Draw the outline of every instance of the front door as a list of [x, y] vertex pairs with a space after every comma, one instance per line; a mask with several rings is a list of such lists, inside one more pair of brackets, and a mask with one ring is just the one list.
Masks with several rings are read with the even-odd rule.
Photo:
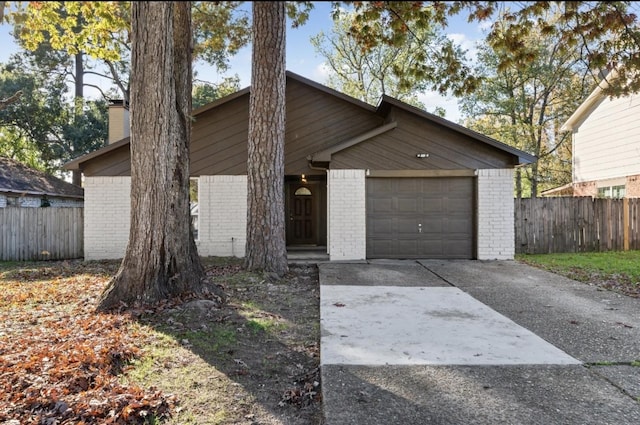
[[287, 245], [314, 245], [318, 243], [317, 200], [318, 200], [317, 191], [318, 187], [315, 185], [309, 185], [302, 183], [291, 183], [289, 187], [289, 210], [287, 234]]

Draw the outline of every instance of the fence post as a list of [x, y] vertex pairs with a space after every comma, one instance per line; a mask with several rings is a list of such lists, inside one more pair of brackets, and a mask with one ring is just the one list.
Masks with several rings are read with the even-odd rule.
[[625, 197], [623, 200], [623, 247], [624, 251], [629, 251], [629, 234], [630, 236], [629, 227], [630, 222], [629, 219], [629, 199]]

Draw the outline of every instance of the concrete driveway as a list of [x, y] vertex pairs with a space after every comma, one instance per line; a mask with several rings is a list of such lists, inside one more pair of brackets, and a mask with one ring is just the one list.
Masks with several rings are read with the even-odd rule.
[[320, 264], [321, 304], [321, 356], [324, 406], [327, 425], [368, 424], [640, 424], [640, 300], [597, 289], [514, 261], [422, 261], [378, 261]]

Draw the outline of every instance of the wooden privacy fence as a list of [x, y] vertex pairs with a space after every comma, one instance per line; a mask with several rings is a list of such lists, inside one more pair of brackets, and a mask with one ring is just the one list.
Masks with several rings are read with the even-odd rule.
[[553, 253], [609, 251], [636, 250], [640, 249], [640, 199], [602, 199], [587, 197], [547, 197], [519, 199], [515, 199], [515, 231], [516, 253], [540, 254]]
[[83, 257], [83, 208], [78, 207], [68, 208], [0, 208], [0, 261], [58, 260], [79, 258]]

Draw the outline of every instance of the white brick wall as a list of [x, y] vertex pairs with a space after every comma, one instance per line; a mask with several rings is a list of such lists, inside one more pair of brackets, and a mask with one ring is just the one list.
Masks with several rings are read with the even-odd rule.
[[478, 200], [478, 242], [477, 256], [479, 260], [508, 260], [514, 258], [515, 250], [514, 215], [513, 169], [487, 169], [478, 171], [478, 190], [477, 194]]
[[[199, 235], [197, 244], [200, 255], [207, 256], [232, 256], [243, 257], [245, 253], [246, 235], [247, 191], [247, 176], [202, 176], [199, 180]], [[90, 177], [85, 180], [85, 259], [90, 260], [123, 258], [129, 237], [130, 215], [130, 177]]]
[[330, 261], [343, 260], [361, 260], [366, 258], [366, 207], [365, 170], [330, 170], [328, 174], [328, 203], [329, 207], [328, 228], [328, 239]]
[[[246, 241], [247, 176], [202, 176], [199, 180], [199, 239], [196, 243], [201, 256], [229, 256], [244, 257]], [[130, 177], [90, 177], [85, 179], [85, 219], [85, 260], [122, 258], [126, 249], [129, 234], [130, 216]], [[366, 198], [364, 170], [330, 170], [328, 174], [328, 249], [331, 261], [350, 260], [361, 260], [366, 258]], [[514, 230], [513, 169], [478, 170], [478, 244], [477, 255], [480, 260], [513, 259], [515, 251]]]
[[85, 195], [84, 212], [84, 242], [85, 260], [118, 259], [124, 256], [129, 236], [130, 218], [130, 191], [131, 181], [130, 177], [87, 177], [84, 182]]
[[199, 181], [198, 193], [199, 211], [199, 235], [197, 243], [199, 254], [203, 256], [226, 256], [245, 257], [247, 212], [247, 176], [200, 176]]

